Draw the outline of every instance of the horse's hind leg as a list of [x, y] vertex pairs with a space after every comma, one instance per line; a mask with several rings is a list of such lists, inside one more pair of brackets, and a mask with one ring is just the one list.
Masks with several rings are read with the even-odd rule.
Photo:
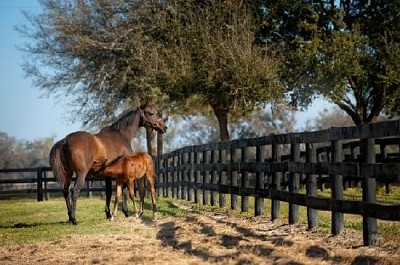
[[71, 182], [70, 179], [72, 178], [69, 178], [64, 185], [63, 189], [63, 193], [67, 208], [69, 220], [69, 222], [72, 222], [72, 218], [71, 213], [72, 215], [71, 197], [70, 186]]
[[85, 183], [85, 181], [86, 171], [83, 175], [83, 173], [79, 173], [77, 174], [77, 178], [73, 189], [72, 190], [72, 202], [71, 209], [70, 222], [75, 225], [78, 224], [78, 223], [75, 217], [76, 210], [77, 198], [79, 197], [80, 191], [83, 187]]

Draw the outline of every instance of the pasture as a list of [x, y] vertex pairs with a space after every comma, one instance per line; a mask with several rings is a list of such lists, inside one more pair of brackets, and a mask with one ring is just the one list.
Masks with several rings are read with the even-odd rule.
[[300, 223], [295, 225], [287, 225], [287, 204], [282, 203], [282, 217], [271, 223], [269, 216], [271, 204], [266, 203], [265, 216], [252, 217], [249, 213], [242, 214], [229, 208], [228, 204], [225, 210], [215, 207], [198, 205], [188, 201], [165, 198], [159, 198], [157, 202], [159, 215], [157, 220], [152, 219], [151, 200], [146, 198], [144, 215], [140, 218], [125, 218], [121, 211], [113, 222], [107, 221], [104, 212], [105, 201], [97, 197], [91, 198], [79, 198], [77, 216], [81, 222], [76, 226], [67, 223], [68, 217], [65, 212], [65, 201], [61, 198], [54, 198], [48, 201], [37, 202], [32, 199], [9, 198], [0, 198], [0, 264], [30, 264], [34, 263], [47, 264], [151, 264], [312, 264], [397, 264], [400, 257], [399, 243], [400, 235], [400, 222], [378, 222], [380, 234], [378, 244], [374, 246], [363, 247], [360, 216], [345, 215], [346, 225], [343, 233], [337, 236], [331, 236], [329, 232], [330, 212], [319, 211], [320, 225], [311, 231], [307, 231], [305, 207], [300, 207]]

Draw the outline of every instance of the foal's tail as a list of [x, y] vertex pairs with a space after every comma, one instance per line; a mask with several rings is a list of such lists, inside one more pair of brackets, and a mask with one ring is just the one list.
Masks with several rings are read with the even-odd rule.
[[64, 188], [66, 184], [67, 172], [65, 166], [66, 168], [66, 161], [64, 155], [63, 149], [66, 143], [66, 139], [65, 138], [55, 143], [50, 152], [49, 162], [51, 167], [53, 171], [53, 173], [58, 183]]

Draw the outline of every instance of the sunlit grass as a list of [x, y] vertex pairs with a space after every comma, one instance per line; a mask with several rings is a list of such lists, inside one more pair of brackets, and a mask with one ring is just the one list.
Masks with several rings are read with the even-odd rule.
[[[24, 243], [43, 240], [48, 241], [56, 240], [62, 236], [71, 235], [83, 235], [102, 234], [109, 235], [122, 234], [126, 233], [126, 227], [115, 225], [115, 223], [107, 220], [104, 213], [105, 201], [98, 198], [89, 199], [83, 198], [78, 198], [76, 215], [79, 225], [72, 225], [67, 222], [68, 218], [64, 199], [58, 198], [47, 201], [40, 202], [30, 199], [20, 199], [0, 200], [0, 245], [6, 245]], [[162, 218], [165, 216], [186, 216], [189, 211], [174, 206], [169, 199], [158, 198], [157, 202], [158, 210], [158, 218]], [[147, 219], [152, 219], [151, 203], [150, 199], [145, 199], [145, 211], [142, 218]], [[123, 218], [123, 213], [119, 210], [118, 217]], [[132, 205], [130, 204], [128, 209], [132, 210]]]

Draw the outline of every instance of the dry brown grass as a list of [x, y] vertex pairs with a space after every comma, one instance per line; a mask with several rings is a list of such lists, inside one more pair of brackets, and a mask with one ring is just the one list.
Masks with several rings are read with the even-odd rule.
[[200, 212], [194, 212], [186, 217], [167, 217], [154, 221], [147, 219], [126, 218], [120, 217], [115, 220], [115, 225], [126, 227], [126, 234], [113, 236], [101, 235], [87, 235], [65, 236], [56, 241], [6, 246], [0, 247], [0, 264], [125, 264], [129, 263], [140, 264], [274, 264], [397, 264], [400, 259], [399, 247], [388, 250], [378, 247], [363, 247], [361, 234], [353, 230], [345, 230], [343, 234], [334, 237], [315, 231], [307, 231], [305, 225], [289, 225], [282, 223], [269, 221], [264, 218], [252, 217], [245, 218], [232, 216], [224, 213]]

